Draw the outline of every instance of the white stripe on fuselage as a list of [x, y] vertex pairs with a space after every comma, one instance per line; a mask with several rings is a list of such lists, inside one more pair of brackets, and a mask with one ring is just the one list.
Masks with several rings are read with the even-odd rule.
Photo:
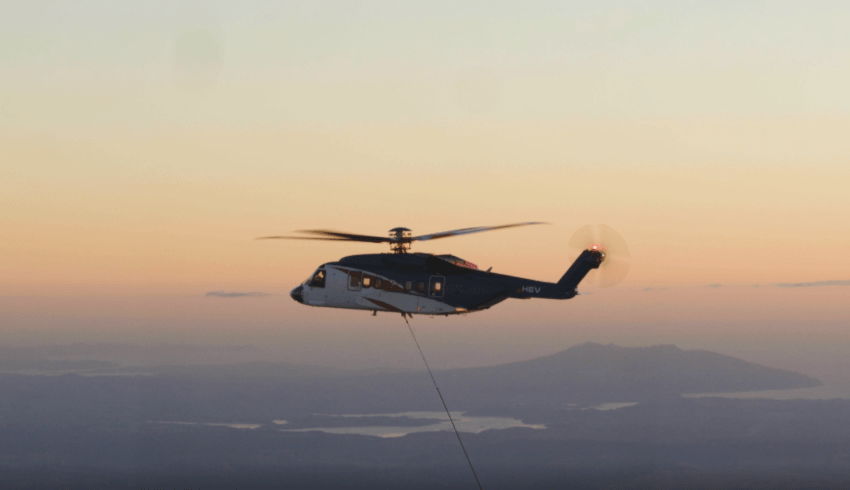
[[[416, 314], [449, 314], [466, 313], [466, 309], [454, 307], [446, 303], [423, 295], [410, 292], [395, 292], [369, 287], [356, 290], [349, 288], [349, 274], [332, 266], [326, 266], [326, 279], [324, 288], [311, 287], [304, 283], [302, 295], [305, 304], [312, 306], [367, 310], [392, 311]], [[398, 286], [395, 282], [370, 272], [344, 268], [350, 271], [365, 273], [374, 278], [378, 278]]]

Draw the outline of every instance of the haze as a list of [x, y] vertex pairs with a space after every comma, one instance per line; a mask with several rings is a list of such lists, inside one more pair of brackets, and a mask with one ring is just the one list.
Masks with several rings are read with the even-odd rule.
[[[574, 230], [587, 223], [604, 222], [624, 235], [633, 254], [631, 274], [620, 286], [563, 302], [513, 301], [467, 317], [413, 319], [434, 367], [489, 365], [549, 354], [586, 341], [703, 348], [821, 376], [848, 372], [850, 273], [850, 138], [850, 38], [845, 34], [850, 7], [844, 2], [714, 2], [697, 6], [678, 2], [533, 4], [432, 2], [114, 3], [22, 2], [5, 6], [0, 22], [0, 319], [5, 345], [96, 343], [256, 345], [282, 361], [344, 367], [420, 367], [400, 317], [304, 307], [286, 295], [319, 265], [349, 254], [385, 252], [382, 245], [255, 241], [255, 237], [314, 227], [381, 235], [401, 225], [417, 233], [535, 220], [553, 224], [415, 244], [414, 251], [450, 253], [502, 273], [547, 280], [558, 279], [576, 256], [565, 246]], [[210, 292], [265, 294], [206, 296]]]

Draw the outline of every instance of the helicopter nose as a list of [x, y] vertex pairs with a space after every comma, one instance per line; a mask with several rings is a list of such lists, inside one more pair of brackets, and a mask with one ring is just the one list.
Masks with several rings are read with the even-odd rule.
[[303, 304], [304, 303], [303, 294], [303, 286], [299, 286], [295, 288], [290, 292], [290, 297], [291, 295], [292, 299], [298, 302]]

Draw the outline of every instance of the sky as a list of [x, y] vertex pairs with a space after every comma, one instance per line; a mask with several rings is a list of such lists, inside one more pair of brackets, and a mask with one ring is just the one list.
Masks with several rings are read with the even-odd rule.
[[[587, 223], [603, 223], [617, 230], [629, 244], [632, 270], [622, 284], [565, 302], [509, 301], [485, 312], [448, 319], [421, 319], [423, 340], [438, 367], [490, 364], [551, 353], [585, 341], [706, 348], [789, 367], [844, 363], [850, 352], [850, 285], [830, 283], [806, 288], [777, 285], [850, 280], [850, 138], [850, 38], [846, 31], [850, 8], [845, 2], [141, 2], [21, 2], [6, 6], [0, 20], [0, 327], [6, 344], [114, 342], [261, 345], [294, 362], [360, 367], [417, 365], [398, 318], [304, 307], [286, 295], [319, 265], [346, 255], [385, 251], [370, 244], [259, 242], [253, 238], [319, 227], [381, 236], [398, 225], [420, 234], [473, 226], [540, 220], [551, 224], [414, 244], [414, 251], [453, 254], [500, 273], [555, 281], [578, 254], [566, 247], [573, 232]], [[205, 296], [212, 291], [265, 293], [246, 297]]]

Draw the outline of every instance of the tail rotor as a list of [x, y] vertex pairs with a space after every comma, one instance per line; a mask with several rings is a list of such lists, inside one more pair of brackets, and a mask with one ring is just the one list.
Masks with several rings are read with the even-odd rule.
[[622, 281], [626, 276], [630, 267], [630, 254], [625, 240], [613, 229], [603, 224], [589, 224], [580, 228], [574, 233], [569, 242], [569, 248], [580, 253], [585, 250], [597, 250], [603, 253], [603, 259], [598, 269], [589, 273], [587, 279], [590, 283], [603, 288], [611, 287]]

